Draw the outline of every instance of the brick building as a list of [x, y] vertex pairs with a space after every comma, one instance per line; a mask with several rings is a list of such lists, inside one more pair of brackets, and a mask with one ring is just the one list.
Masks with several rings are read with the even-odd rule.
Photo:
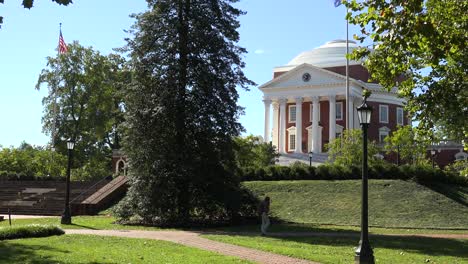
[[[342, 40], [335, 40], [309, 51], [303, 52], [291, 60], [287, 65], [273, 68], [273, 79], [258, 88], [264, 93], [265, 115], [265, 128], [264, 137], [265, 141], [272, 141], [280, 153], [319, 153], [324, 152], [324, 146], [331, 140], [341, 135], [346, 126], [346, 121], [350, 129], [356, 129], [360, 127], [357, 115], [356, 107], [360, 105], [362, 101], [361, 95], [364, 88], [372, 91], [372, 95], [368, 99], [368, 104], [372, 106], [374, 110], [369, 128], [369, 139], [380, 142], [400, 125], [407, 125], [409, 121], [404, 110], [405, 99], [398, 97], [395, 90], [387, 92], [382, 90], [382, 86], [376, 83], [369, 82], [369, 73], [358, 61], [349, 61], [349, 103], [346, 102], [346, 71], [345, 67], [346, 41]], [[357, 47], [356, 42], [350, 41], [349, 46], [350, 52]], [[348, 111], [348, 120], [346, 120], [346, 111]]]

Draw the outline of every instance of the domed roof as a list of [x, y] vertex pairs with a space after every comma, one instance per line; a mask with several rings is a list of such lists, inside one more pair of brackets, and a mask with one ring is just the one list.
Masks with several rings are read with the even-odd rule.
[[[305, 63], [311, 64], [318, 67], [329, 67], [342, 66], [346, 65], [346, 40], [334, 40], [328, 42], [321, 46], [312, 50], [303, 52], [298, 55], [289, 62], [286, 66], [296, 66]], [[350, 53], [359, 46], [354, 41], [349, 40], [349, 53]], [[350, 65], [360, 64], [360, 62], [354, 61], [350, 61]]]

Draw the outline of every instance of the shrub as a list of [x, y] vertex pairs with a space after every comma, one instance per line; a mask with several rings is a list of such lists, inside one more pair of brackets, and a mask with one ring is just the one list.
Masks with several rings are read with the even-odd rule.
[[65, 233], [64, 231], [57, 226], [51, 225], [42, 225], [33, 224], [29, 225], [22, 226], [2, 227], [0, 229], [0, 240], [15, 239], [23, 238], [42, 237], [46, 237], [56, 235], [61, 235]]
[[[310, 167], [302, 163], [293, 163], [290, 167], [277, 165], [254, 169], [251, 168], [242, 170], [241, 181], [261, 181], [284, 180], [337, 180], [360, 179], [362, 176], [361, 167], [352, 165], [348, 166], [344, 166], [326, 163], [317, 167]], [[437, 168], [433, 169], [429, 164], [411, 165], [403, 165], [399, 167], [393, 164], [387, 163], [376, 163], [369, 166], [368, 179], [388, 179], [413, 180], [421, 184], [427, 185], [436, 182], [468, 186], [468, 177], [460, 176], [457, 172], [449, 171], [444, 171]]]

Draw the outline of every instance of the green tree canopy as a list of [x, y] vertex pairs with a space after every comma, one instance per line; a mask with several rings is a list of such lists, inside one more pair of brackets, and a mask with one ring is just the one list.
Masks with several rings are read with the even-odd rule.
[[235, 174], [236, 166], [233, 149], [233, 137], [238, 136], [242, 128], [237, 119], [243, 110], [237, 104], [238, 96], [236, 87], [244, 87], [253, 83], [244, 76], [241, 56], [246, 50], [236, 45], [239, 38], [237, 17], [244, 13], [230, 4], [237, 0], [182, 0], [176, 1], [162, 0], [147, 0], [150, 10], [136, 16], [137, 21], [132, 30], [133, 38], [129, 40], [128, 45], [135, 75], [126, 97], [127, 116], [126, 121], [125, 151], [130, 161], [130, 187], [126, 199], [121, 205], [131, 213], [119, 215], [138, 215], [146, 222], [153, 223], [157, 222], [174, 225], [188, 223], [193, 220], [232, 220], [240, 210], [240, 183]]
[[[43, 98], [44, 111], [43, 122], [43, 130], [48, 134], [53, 135], [53, 146], [61, 153], [66, 154], [66, 141], [70, 139], [76, 141], [75, 147], [76, 159], [75, 167], [82, 167], [93, 159], [95, 165], [97, 160], [101, 160], [102, 166], [107, 167], [110, 175], [110, 150], [120, 147], [120, 137], [118, 131], [118, 126], [123, 120], [123, 100], [121, 90], [124, 84], [128, 82], [130, 75], [129, 71], [125, 70], [125, 60], [117, 55], [104, 56], [90, 48], [83, 47], [77, 42], [73, 42], [68, 47], [68, 52], [54, 57], [47, 57], [47, 68], [43, 69], [39, 77], [36, 89], [40, 89], [43, 84], [47, 85], [49, 92], [47, 96]], [[93, 177], [106, 176], [104, 175], [96, 175]], [[105, 171], [101, 168], [96, 171]]]
[[37, 146], [33, 146], [23, 141], [18, 148], [0, 148], [0, 176], [17, 176], [21, 175], [23, 176], [47, 178], [48, 177], [62, 177], [65, 175], [66, 161], [67, 161], [66, 156], [54, 152]]
[[430, 142], [427, 138], [423, 137], [417, 133], [410, 125], [400, 127], [389, 136], [385, 138], [385, 150], [389, 153], [391, 152], [396, 153], [400, 156], [400, 160], [404, 163], [410, 163], [419, 165], [423, 164], [427, 162], [426, 152]]
[[239, 167], [243, 168], [252, 167], [259, 168], [264, 167], [275, 164], [275, 160], [279, 155], [276, 151], [275, 147], [270, 143], [263, 142], [261, 138], [257, 136], [250, 135], [246, 137], [238, 137], [234, 138], [235, 148], [234, 146], [236, 160]]
[[[353, 129], [351, 130], [344, 130], [342, 136], [335, 139], [330, 142], [327, 146], [329, 150], [329, 159], [333, 161], [334, 164], [345, 166], [353, 166], [360, 167], [362, 164], [363, 149], [362, 131], [359, 129]], [[368, 142], [368, 160], [370, 164], [377, 162], [379, 160], [374, 156], [379, 153], [378, 148], [374, 142]]]
[[[468, 33], [468, 1], [452, 0], [418, 0], [414, 1], [398, 0], [370, 0], [362, 1], [352, 0], [344, 1], [347, 7], [351, 10], [348, 16], [350, 23], [357, 25], [361, 28], [361, 34], [354, 37], [362, 42], [371, 42], [370, 49], [365, 48], [357, 49], [353, 54], [353, 58], [366, 58], [365, 63], [371, 74], [373, 80], [379, 82], [388, 89], [397, 86], [400, 95], [408, 98], [407, 110], [419, 121], [419, 127], [424, 131], [430, 132], [435, 127], [439, 127], [447, 132], [451, 139], [468, 139], [468, 123], [465, 119], [468, 115]], [[400, 77], [404, 74], [404, 80]]]

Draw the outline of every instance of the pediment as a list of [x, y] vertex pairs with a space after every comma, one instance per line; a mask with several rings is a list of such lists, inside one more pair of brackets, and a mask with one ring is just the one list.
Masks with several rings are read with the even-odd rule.
[[[260, 86], [259, 89], [273, 89], [278, 88], [297, 87], [318, 86], [322, 86], [339, 84], [343, 84], [345, 81], [345, 76], [326, 70], [316, 67], [310, 64], [302, 64]], [[304, 80], [303, 76], [306, 74], [310, 75]]]

